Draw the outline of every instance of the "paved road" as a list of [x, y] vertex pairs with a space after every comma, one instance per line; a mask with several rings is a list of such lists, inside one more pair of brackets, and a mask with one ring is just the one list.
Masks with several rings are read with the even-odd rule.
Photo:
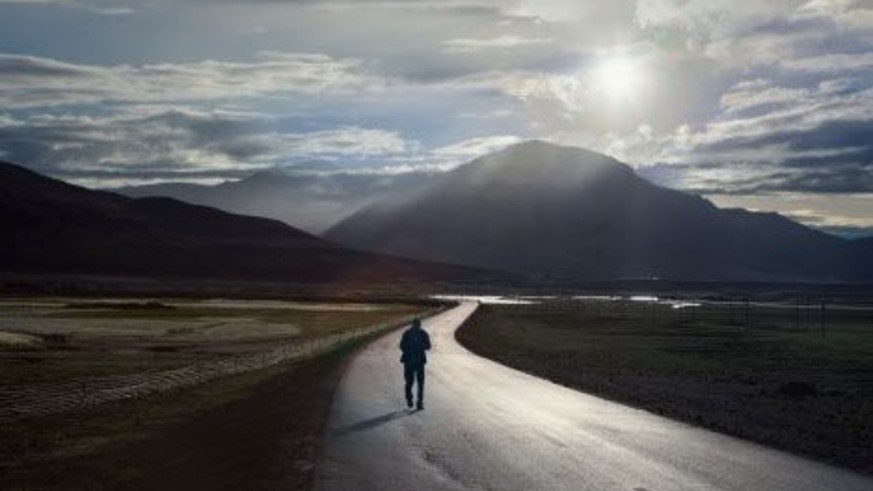
[[403, 491], [450, 490], [582, 490], [607, 491], [742, 490], [778, 491], [873, 490], [873, 479], [701, 429], [555, 385], [471, 354], [454, 341], [454, 331], [475, 309], [475, 304], [465, 304], [424, 322], [434, 344], [427, 370], [426, 410], [419, 412], [405, 411], [398, 349], [399, 333], [393, 333], [372, 344], [353, 361], [343, 379], [333, 407], [327, 442], [317, 475], [317, 491], [343, 490]]

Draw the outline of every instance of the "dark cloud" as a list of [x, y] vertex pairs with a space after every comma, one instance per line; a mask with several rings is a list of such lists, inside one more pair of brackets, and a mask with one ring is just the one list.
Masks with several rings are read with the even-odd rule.
[[857, 163], [830, 165], [805, 166], [801, 168], [786, 168], [766, 163], [714, 163], [704, 166], [692, 164], [658, 164], [639, 168], [637, 172], [643, 177], [656, 184], [697, 194], [748, 195], [782, 192], [829, 194], [873, 193], [873, 160], [865, 163]]
[[407, 143], [393, 133], [356, 127], [301, 133], [282, 132], [273, 118], [262, 114], [171, 109], [158, 111], [142, 109], [106, 117], [83, 116], [72, 117], [36, 116], [20, 119], [0, 119], [0, 157], [54, 176], [82, 179], [159, 179], [233, 178], [248, 174], [258, 169], [319, 155], [332, 156], [344, 155], [354, 158], [374, 153], [387, 154], [403, 150]]
[[778, 191], [820, 193], [866, 193], [873, 192], [873, 162], [865, 164], [856, 164], [789, 173], [775, 173], [767, 177], [765, 181], [755, 185], [751, 185], [742, 192], [747, 193]]
[[[873, 141], [870, 137], [873, 133], [873, 119], [869, 120], [848, 120], [826, 121], [812, 128], [804, 129], [777, 130], [770, 132], [747, 136], [731, 137], [709, 144], [699, 146], [697, 150], [706, 153], [720, 153], [729, 152], [740, 149], [756, 149], [777, 145], [785, 145], [790, 151], [800, 152], [816, 150], [848, 150], [856, 153], [860, 149], [873, 149]], [[866, 151], [862, 151], [861, 156], [868, 155]]]
[[797, 156], [787, 158], [781, 163], [786, 167], [809, 168], [834, 167], [866, 165], [873, 165], [873, 146], [868, 146], [864, 147], [860, 147], [840, 149], [838, 153], [829, 155]]
[[42, 58], [31, 56], [15, 56], [8, 55], [0, 57], [0, 76], [6, 80], [6, 85], [11, 80], [21, 77], [86, 77], [90, 75], [90, 71], [82, 67], [49, 59]]
[[[673, 186], [708, 193], [748, 193], [787, 192], [810, 193], [872, 193], [873, 186], [873, 122], [868, 109], [873, 103], [873, 76], [866, 80], [856, 79], [826, 78], [809, 87], [788, 87], [761, 78], [738, 83], [722, 98], [722, 102], [729, 110], [717, 120], [695, 133], [688, 133], [684, 158], [677, 161], [680, 165], [657, 166], [645, 171]], [[755, 109], [752, 113], [734, 109]]]
[[207, 102], [260, 98], [279, 95], [305, 97], [326, 94], [341, 95], [353, 93], [365, 93], [380, 86], [383, 80], [365, 69], [359, 59], [338, 59], [326, 55], [299, 53], [263, 52], [253, 62], [224, 62], [209, 60], [191, 63], [168, 63], [134, 66], [121, 64], [109, 66], [67, 63], [52, 59], [0, 53], [0, 101], [6, 109], [104, 103], [189, 103], [193, 101]]
[[828, 121], [811, 130], [803, 132], [793, 132], [786, 135], [777, 135], [776, 139], [785, 141], [791, 149], [799, 151], [826, 149], [849, 149], [862, 148], [873, 149], [873, 140], [871, 136], [873, 132], [873, 120], [852, 121], [847, 119], [839, 121]]

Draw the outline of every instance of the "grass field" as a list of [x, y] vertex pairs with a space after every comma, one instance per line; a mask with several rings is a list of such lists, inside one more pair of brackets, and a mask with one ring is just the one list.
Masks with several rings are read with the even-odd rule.
[[873, 474], [873, 311], [817, 305], [756, 305], [739, 302], [678, 307], [670, 304], [608, 300], [552, 301], [531, 305], [483, 305], [458, 334], [459, 341], [474, 352], [571, 387], [713, 429]]
[[[315, 358], [291, 361], [190, 386], [60, 413], [0, 420], [0, 490], [119, 489], [161, 490], [236, 489], [305, 489], [311, 477], [313, 461], [333, 389], [350, 351], [368, 339], [345, 341]], [[36, 390], [72, 380], [94, 381], [94, 377], [135, 374], [270, 351], [278, 345], [300, 343], [362, 328], [393, 325], [414, 315], [427, 315], [435, 306], [393, 303], [315, 303], [248, 301], [135, 300], [21, 299], [0, 301], [0, 366], [0, 387], [32, 387]]]
[[367, 339], [362, 339], [342, 346], [322, 356], [234, 376], [196, 386], [183, 391], [164, 393], [145, 398], [111, 403], [87, 410], [28, 419], [11, 424], [0, 422], [0, 489], [7, 491], [104, 491], [174, 491], [301, 490], [310, 489], [322, 430], [327, 418], [332, 394], [348, 356]]
[[422, 306], [397, 304], [313, 303], [267, 301], [205, 300], [84, 300], [83, 299], [25, 299], [0, 301], [0, 363], [4, 368], [0, 373], [0, 386], [50, 383], [174, 368], [225, 357], [268, 350], [280, 344], [300, 342], [354, 329], [388, 323], [420, 311]]

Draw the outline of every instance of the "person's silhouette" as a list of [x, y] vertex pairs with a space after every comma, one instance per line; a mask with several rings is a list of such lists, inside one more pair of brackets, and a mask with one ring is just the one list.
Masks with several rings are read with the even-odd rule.
[[424, 384], [425, 379], [424, 368], [426, 361], [426, 351], [431, 348], [429, 335], [422, 329], [420, 320], [414, 319], [410, 327], [403, 333], [400, 346], [402, 352], [401, 361], [404, 365], [405, 393], [408, 407], [413, 408], [412, 385], [417, 381], [417, 410], [423, 410]]

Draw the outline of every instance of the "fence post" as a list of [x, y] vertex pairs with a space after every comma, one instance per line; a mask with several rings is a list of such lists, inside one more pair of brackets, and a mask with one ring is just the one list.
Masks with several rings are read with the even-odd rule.
[[820, 307], [820, 322], [821, 336], [823, 340], [825, 337], [826, 315], [826, 302], [822, 299]]

